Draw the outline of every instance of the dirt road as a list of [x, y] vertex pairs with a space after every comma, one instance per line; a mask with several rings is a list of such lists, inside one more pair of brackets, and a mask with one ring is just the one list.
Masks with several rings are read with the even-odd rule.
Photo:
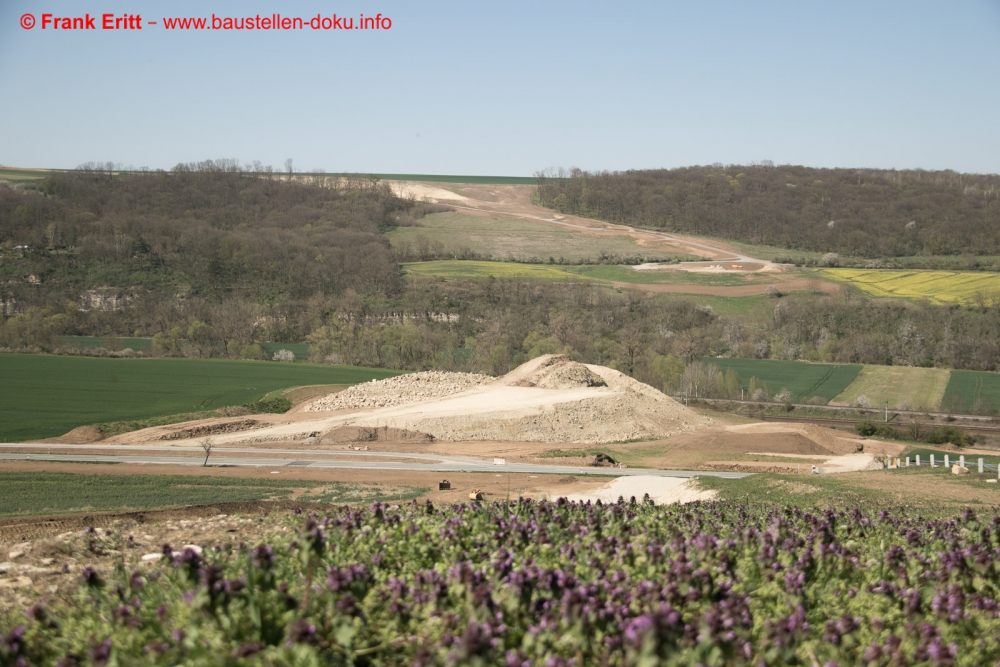
[[511, 217], [576, 230], [586, 234], [630, 236], [641, 246], [672, 247], [681, 252], [713, 260], [755, 263], [768, 265], [772, 262], [753, 258], [722, 242], [647, 230], [639, 230], [629, 226], [610, 223], [578, 216], [559, 214], [530, 202], [534, 187], [529, 185], [477, 185], [449, 184], [431, 185], [427, 183], [407, 181], [387, 181], [397, 193], [425, 201], [447, 205], [469, 214], [496, 217]]

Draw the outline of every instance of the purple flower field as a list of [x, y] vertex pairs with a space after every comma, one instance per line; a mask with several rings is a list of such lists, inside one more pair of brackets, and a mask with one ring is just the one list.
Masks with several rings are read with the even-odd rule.
[[197, 550], [163, 546], [165, 557], [154, 567], [121, 564], [113, 573], [82, 569], [77, 596], [0, 617], [0, 665], [548, 665], [996, 665], [1000, 656], [997, 559], [1000, 554], [1000, 516], [966, 513], [947, 522], [864, 510], [811, 512], [775, 506], [717, 502], [661, 507], [639, 501], [592, 505], [523, 501], [485, 505], [344, 507], [325, 516], [291, 516], [278, 523], [268, 543]]

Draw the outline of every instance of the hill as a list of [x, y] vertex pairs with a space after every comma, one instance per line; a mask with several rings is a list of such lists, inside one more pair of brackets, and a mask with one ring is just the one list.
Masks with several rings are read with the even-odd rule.
[[802, 251], [832, 252], [869, 258], [969, 254], [1000, 254], [1000, 175], [962, 174], [952, 171], [845, 169], [824, 169], [764, 163], [747, 165], [715, 165], [672, 169], [593, 173], [577, 170], [539, 175], [539, 203], [558, 211], [619, 223], [723, 238]]

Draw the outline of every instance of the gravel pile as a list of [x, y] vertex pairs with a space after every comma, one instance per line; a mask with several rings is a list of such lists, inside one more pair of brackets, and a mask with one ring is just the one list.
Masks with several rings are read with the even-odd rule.
[[304, 408], [304, 412], [320, 412], [344, 409], [377, 408], [389, 407], [446, 397], [495, 380], [495, 378], [486, 375], [433, 371], [402, 375], [378, 381], [374, 380], [351, 387], [343, 391], [318, 399]]

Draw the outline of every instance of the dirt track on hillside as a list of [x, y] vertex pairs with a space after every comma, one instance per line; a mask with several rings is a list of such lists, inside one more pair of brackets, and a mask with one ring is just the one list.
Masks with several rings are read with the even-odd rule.
[[[722, 261], [725, 270], [719, 272], [741, 274], [768, 273], [769, 283], [737, 286], [717, 286], [678, 284], [646, 284], [614, 282], [612, 286], [650, 292], [739, 297], [765, 294], [771, 283], [784, 292], [818, 290], [825, 293], [835, 293], [841, 288], [837, 283], [795, 277], [786, 279], [784, 266], [746, 256], [735, 247], [722, 241], [693, 237], [686, 235], [637, 229], [629, 226], [558, 213], [531, 203], [534, 187], [529, 185], [435, 184], [407, 181], [388, 181], [394, 190], [401, 194], [422, 200], [451, 206], [465, 214], [492, 217], [510, 217], [552, 227], [558, 227], [593, 236], [630, 236], [640, 247], [699, 256], [712, 261]], [[664, 270], [680, 270], [676, 264]], [[731, 262], [736, 262], [740, 269], [733, 269]]]
[[530, 202], [534, 186], [526, 185], [440, 184], [406, 181], [387, 181], [396, 192], [422, 200], [452, 206], [465, 214], [495, 217], [511, 217], [530, 221], [547, 226], [573, 229], [583, 234], [599, 236], [628, 236], [633, 238], [639, 246], [703, 257], [710, 260], [747, 259], [735, 248], [723, 242], [673, 234], [669, 240], [662, 238], [664, 234], [577, 216], [560, 214]]

